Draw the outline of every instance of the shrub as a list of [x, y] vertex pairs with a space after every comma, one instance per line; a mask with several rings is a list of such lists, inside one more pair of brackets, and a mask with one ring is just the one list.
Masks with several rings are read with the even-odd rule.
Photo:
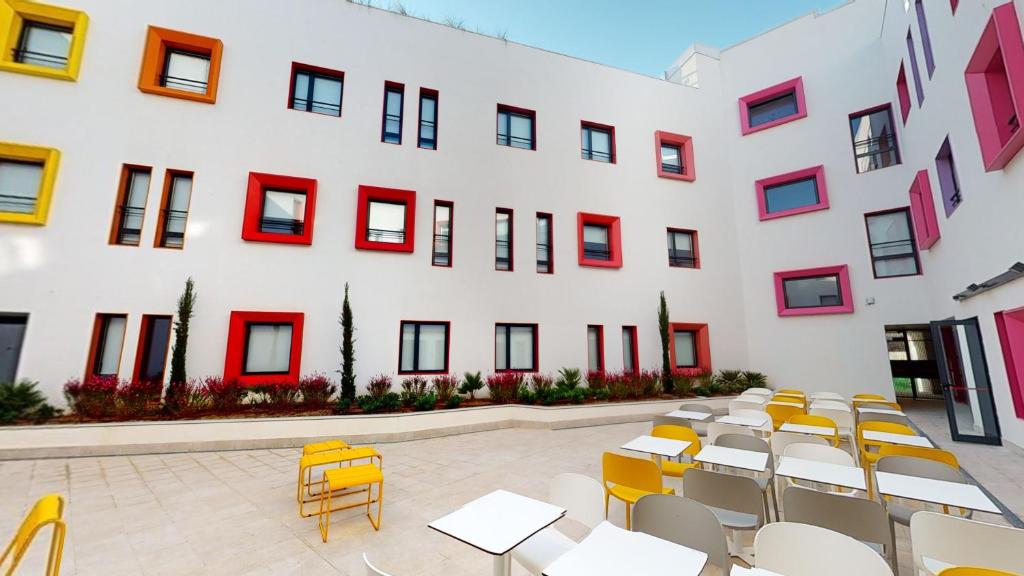
[[368, 413], [393, 412], [398, 410], [401, 405], [401, 398], [399, 394], [394, 392], [385, 392], [378, 396], [369, 395], [358, 396], [356, 402], [362, 411]]
[[698, 393], [695, 387], [695, 377], [691, 372], [677, 369], [671, 372], [671, 379], [673, 383], [673, 390], [678, 395], [685, 395], [691, 393]]
[[212, 376], [204, 378], [201, 388], [204, 394], [209, 400], [210, 405], [213, 410], [220, 412], [224, 412], [236, 410], [240, 407], [243, 398], [248, 391], [235, 379], [225, 379], [221, 377]]
[[586, 380], [587, 382], [587, 386], [592, 389], [607, 388], [608, 386], [608, 375], [603, 371], [588, 371]]
[[434, 410], [438, 400], [437, 395], [432, 392], [430, 393], [423, 394], [417, 397], [413, 405], [415, 411], [425, 411]]
[[532, 391], [526, 384], [523, 384], [517, 394], [517, 398], [519, 403], [529, 405], [534, 405], [537, 401], [537, 394]]
[[644, 396], [659, 396], [662, 392], [662, 377], [659, 371], [655, 370], [641, 370], [637, 376]]
[[0, 382], [0, 424], [10, 424], [18, 420], [31, 420], [37, 422], [51, 418], [59, 413], [57, 409], [47, 403], [43, 394], [37, 389], [38, 383], [26, 380], [17, 383], [13, 382]]
[[413, 406], [423, 396], [427, 394], [428, 382], [423, 376], [414, 376], [409, 378], [404, 379], [401, 384], [402, 391], [401, 396], [402, 403], [407, 406]]
[[625, 376], [621, 374], [607, 374], [599, 372], [590, 372], [588, 375], [588, 387], [594, 391], [602, 389], [607, 390], [610, 398], [616, 400], [627, 397], [629, 391], [628, 390]]
[[566, 368], [564, 367], [559, 370], [559, 375], [555, 382], [556, 387], [562, 391], [572, 390], [578, 388], [582, 381], [581, 372], [578, 368]]
[[381, 374], [371, 378], [367, 386], [367, 390], [369, 395], [375, 398], [380, 398], [391, 392], [392, 384], [392, 380], [390, 376], [385, 374]]
[[510, 403], [516, 400], [523, 383], [523, 374], [512, 372], [504, 372], [495, 374], [489, 375], [486, 380], [491, 400], [495, 403]]
[[354, 358], [353, 316], [349, 300], [349, 289], [347, 281], [344, 287], [344, 297], [342, 311], [338, 322], [342, 327], [342, 343], [340, 350], [342, 356], [341, 385], [341, 393], [340, 398], [354, 400], [356, 392], [355, 388], [356, 376], [354, 370], [355, 356]]
[[117, 411], [120, 416], [128, 418], [138, 417], [146, 413], [148, 407], [152, 404], [158, 404], [162, 393], [162, 383], [158, 381], [122, 381], [117, 389], [116, 395]]
[[484, 387], [484, 380], [479, 371], [475, 373], [467, 372], [464, 373], [464, 380], [459, 389], [460, 393], [469, 395], [470, 399], [473, 399], [476, 391], [478, 391]]
[[337, 388], [326, 375], [318, 373], [314, 373], [302, 377], [299, 381], [298, 386], [302, 396], [302, 400], [304, 404], [315, 407], [322, 407], [330, 403], [331, 399]]
[[459, 384], [459, 380], [457, 376], [453, 374], [446, 374], [434, 377], [432, 381], [432, 392], [436, 395], [438, 400], [443, 403], [447, 403], [450, 398], [454, 396]]
[[281, 381], [272, 383], [267, 386], [267, 392], [271, 405], [275, 407], [284, 407], [293, 405], [298, 403], [300, 388], [298, 382]]
[[741, 371], [735, 370], [720, 370], [717, 374], [715, 380], [725, 392], [732, 393], [736, 393], [740, 392], [746, 388]]
[[73, 379], [64, 384], [64, 394], [73, 412], [80, 416], [91, 418], [104, 418], [113, 415], [116, 409], [116, 401], [119, 382], [117, 376], [89, 376], [85, 380]]
[[767, 376], [763, 373], [752, 371], [742, 371], [742, 376], [744, 385], [744, 389], [756, 387], [767, 387]]
[[[602, 401], [607, 401], [609, 398], [609, 391], [606, 389], [598, 389], [593, 391], [594, 396], [595, 400]], [[575, 403], [580, 403], [579, 401]]]
[[553, 403], [557, 400], [557, 390], [554, 386], [554, 380], [551, 376], [539, 374], [536, 374], [531, 377], [531, 382], [532, 392], [536, 399], [536, 402], [542, 405], [549, 405]]
[[445, 407], [449, 409], [454, 409], [459, 407], [464, 399], [462, 396], [456, 395], [452, 395], [445, 403]]
[[178, 385], [176, 394], [165, 397], [165, 408], [172, 413], [179, 414], [188, 414], [197, 412], [209, 407], [210, 399], [206, 392], [206, 389], [195, 380], [190, 380]]
[[[581, 404], [585, 401], [586, 397], [586, 391], [579, 388], [577, 388], [570, 391], [566, 394], [566, 399], [575, 404]], [[597, 392], [603, 391], [599, 389]]]
[[187, 348], [190, 324], [197, 298], [197, 293], [194, 289], [194, 282], [190, 276], [186, 281], [184, 290], [178, 300], [177, 318], [174, 323], [174, 329], [175, 335], [171, 353], [169, 383], [166, 396], [168, 400], [164, 408], [178, 406], [183, 403], [178, 397], [182, 392], [182, 388], [186, 386], [188, 381], [186, 367]]
[[662, 355], [662, 379], [663, 389], [668, 393], [673, 393], [675, 389], [675, 381], [673, 374], [670, 358], [670, 352], [669, 348], [671, 344], [670, 325], [670, 318], [664, 291], [660, 291], [660, 295], [658, 311], [657, 312]]

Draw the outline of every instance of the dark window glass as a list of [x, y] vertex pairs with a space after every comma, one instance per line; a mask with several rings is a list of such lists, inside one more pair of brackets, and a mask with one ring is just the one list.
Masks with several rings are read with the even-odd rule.
[[290, 362], [293, 327], [291, 323], [248, 323], [246, 327], [245, 345], [243, 363], [243, 374], [288, 374], [290, 370]]
[[126, 315], [101, 314], [97, 316], [96, 331], [94, 335], [94, 347], [92, 357], [93, 361], [91, 369], [94, 376], [116, 376], [119, 371], [120, 360], [127, 319]]
[[918, 260], [908, 209], [900, 210], [866, 216], [866, 220], [872, 261], [875, 276], [879, 278], [912, 275], [919, 273]]
[[638, 362], [635, 352], [636, 334], [636, 328], [628, 326], [622, 328], [622, 339], [623, 367], [625, 373], [635, 373]]
[[142, 334], [142, 356], [140, 362], [140, 371], [139, 376], [140, 380], [148, 382], [162, 382], [164, 377], [172, 320], [170, 316], [145, 316], [143, 321]]
[[588, 224], [584, 224], [583, 229], [584, 258], [590, 260], [611, 260], [611, 256], [609, 240], [609, 227], [604, 225]]
[[675, 355], [675, 368], [694, 368], [698, 366], [698, 358], [696, 345], [697, 336], [695, 331], [683, 330], [675, 330], [673, 333], [673, 343]]
[[528, 114], [499, 109], [497, 123], [497, 144], [507, 146], [528, 149], [534, 149], [534, 117]]
[[296, 191], [265, 189], [260, 224], [260, 231], [266, 233], [288, 235], [302, 235], [304, 231], [304, 223], [306, 208], [306, 192]]
[[694, 248], [694, 236], [693, 232], [674, 230], [668, 230], [667, 236], [668, 242], [668, 254], [670, 266], [676, 267], [695, 268], [697, 264], [696, 254]]
[[401, 327], [400, 354], [400, 362], [399, 373], [421, 372], [444, 373], [448, 371], [448, 348], [449, 328], [447, 323], [402, 322]]
[[512, 211], [499, 208], [496, 212], [495, 235], [495, 264], [496, 270], [509, 271], [513, 270], [513, 262], [512, 258], [513, 252]]
[[588, 371], [603, 371], [604, 369], [602, 326], [590, 325], [587, 329], [588, 359]]
[[496, 370], [515, 370], [532, 371], [536, 370], [536, 325], [506, 324], [497, 324], [495, 334], [495, 362]]
[[553, 272], [552, 241], [552, 216], [545, 214], [538, 214], [536, 225], [536, 240], [537, 272], [547, 274]]
[[418, 140], [418, 147], [426, 149], [436, 149], [437, 143], [437, 110], [438, 98], [436, 93], [425, 93], [421, 92], [420, 99], [420, 116]]
[[161, 247], [182, 248], [184, 243], [184, 237], [192, 188], [192, 176], [187, 174], [170, 174], [171, 179], [166, 206], [162, 210], [161, 216], [163, 220], [162, 233], [159, 244]]
[[151, 176], [151, 170], [142, 168], [130, 168], [127, 173], [121, 202], [117, 208], [118, 212], [117, 217], [118, 226], [116, 236], [116, 243], [124, 245], [138, 245], [140, 240]]
[[677, 174], [682, 174], [685, 168], [683, 162], [682, 151], [681, 146], [669, 144], [661, 144], [660, 150], [662, 171]]
[[382, 142], [400, 144], [402, 139], [402, 125], [404, 97], [404, 90], [402, 87], [387, 85], [385, 91], [384, 112], [382, 134]]
[[611, 131], [606, 129], [586, 125], [582, 127], [581, 135], [582, 141], [582, 158], [602, 162], [614, 162], [613, 147], [613, 139]]
[[789, 309], [800, 308], [809, 308], [839, 306], [843, 304], [843, 296], [841, 292], [838, 275], [825, 275], [823, 276], [783, 279], [783, 287], [785, 302], [785, 307]]
[[764, 189], [766, 212], [769, 214], [818, 204], [820, 200], [816, 177], [811, 177], [766, 187]]
[[432, 260], [433, 265], [438, 266], [447, 267], [452, 265], [451, 256], [451, 249], [453, 218], [453, 205], [449, 203], [436, 202], [434, 209], [434, 226]]
[[343, 93], [343, 77], [329, 75], [325, 73], [302, 69], [295, 69], [291, 107], [298, 110], [333, 116], [341, 116]]
[[12, 382], [16, 380], [21, 351], [28, 319], [28, 314], [0, 314], [0, 382]]
[[856, 165], [858, 174], [899, 164], [901, 163], [890, 106], [884, 108], [871, 112], [850, 117], [850, 127]]
[[944, 141], [936, 158], [936, 166], [946, 217], [950, 217], [962, 201], [962, 193], [948, 136]]
[[791, 91], [771, 98], [763, 101], [748, 105], [748, 117], [749, 127], [752, 128], [794, 115], [798, 113], [796, 93]]
[[74, 29], [25, 20], [21, 32], [17, 47], [13, 50], [15, 62], [58, 69], [63, 69], [67, 67]]

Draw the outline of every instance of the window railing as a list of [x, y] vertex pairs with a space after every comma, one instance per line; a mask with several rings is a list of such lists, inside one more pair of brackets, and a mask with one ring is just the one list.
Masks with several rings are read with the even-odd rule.
[[193, 92], [206, 93], [208, 88], [208, 81], [204, 81], [187, 78], [171, 76], [164, 74], [160, 76], [161, 85], [168, 88]]
[[550, 245], [545, 243], [538, 243], [536, 248], [537, 268], [537, 272], [547, 273], [550, 271], [551, 259], [551, 253]]
[[367, 241], [401, 244], [405, 242], [405, 230], [396, 230], [367, 228]]
[[425, 148], [434, 149], [436, 146], [436, 138], [424, 136], [426, 132], [436, 133], [436, 122], [425, 120], [420, 120], [419, 142], [418, 146]]
[[887, 134], [882, 136], [866, 139], [854, 142], [855, 159], [860, 173], [899, 164], [900, 158], [894, 134]]
[[582, 151], [582, 159], [593, 160], [601, 162], [611, 162], [613, 157], [612, 157], [611, 153], [584, 148]]
[[675, 250], [669, 249], [668, 254], [669, 262], [671, 266], [678, 267], [695, 268], [696, 266], [697, 260], [691, 252], [679, 250]]
[[496, 252], [495, 260], [496, 264], [496, 268], [500, 270], [509, 270], [511, 263], [511, 245], [509, 241], [505, 240], [495, 240]]
[[184, 231], [188, 213], [187, 211], [180, 210], [164, 209], [162, 211], [164, 219], [164, 226], [161, 241], [161, 246], [166, 247], [179, 248], [183, 247], [184, 241]]
[[682, 165], [662, 162], [661, 164], [661, 168], [663, 172], [678, 174], [683, 174], [683, 169]]
[[[915, 255], [912, 239], [906, 239], [872, 243], [870, 247], [873, 259], [877, 261], [900, 259], [914, 256]], [[883, 252], [881, 255], [877, 252]]]
[[450, 266], [450, 235], [446, 234], [434, 234], [433, 241], [432, 261], [434, 266]]
[[35, 211], [37, 199], [34, 197], [29, 197], [6, 194], [0, 194], [0, 212], [30, 213]]
[[141, 238], [141, 228], [145, 209], [140, 207], [124, 206], [118, 206], [118, 226], [116, 239], [118, 244], [133, 245], [139, 245]]
[[301, 235], [304, 233], [304, 221], [296, 219], [286, 218], [262, 217], [260, 220], [260, 226], [261, 232], [278, 234]]
[[296, 97], [293, 97], [293, 108], [305, 110], [305, 111], [326, 113], [337, 116], [341, 115], [341, 105], [336, 103], [327, 102]]
[[69, 57], [17, 48], [12, 49], [15, 62], [30, 64], [40, 64], [46, 66], [52, 66], [57, 65], [60, 67], [66, 67], [69, 61]]
[[[401, 115], [385, 114], [384, 119], [385, 117], [384, 140], [386, 142], [399, 142], [401, 138], [401, 127], [402, 117]], [[389, 123], [393, 123], [400, 127], [398, 131], [389, 131], [387, 127]]]
[[585, 244], [584, 245], [584, 258], [591, 260], [611, 260], [611, 253], [610, 248], [606, 245]]
[[497, 144], [507, 146], [525, 148], [533, 148], [533, 141], [532, 137], [522, 137], [499, 133], [497, 136]]

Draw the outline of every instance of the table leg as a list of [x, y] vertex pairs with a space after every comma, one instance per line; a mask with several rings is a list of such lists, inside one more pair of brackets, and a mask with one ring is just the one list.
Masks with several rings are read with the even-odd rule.
[[662, 469], [662, 456], [658, 454], [654, 454], [654, 459], [659, 469]]
[[505, 553], [507, 554], [493, 556], [493, 570], [492, 572], [493, 576], [511, 576], [511, 557], [510, 553]]

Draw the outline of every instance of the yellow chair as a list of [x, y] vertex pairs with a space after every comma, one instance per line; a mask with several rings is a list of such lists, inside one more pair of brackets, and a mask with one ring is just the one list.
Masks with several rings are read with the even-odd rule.
[[[323, 474], [323, 486], [320, 493], [320, 509], [318, 523], [323, 542], [327, 543], [330, 523], [330, 513], [337, 511], [366, 505], [366, 515], [376, 532], [380, 530], [383, 501], [383, 488], [384, 478], [381, 468], [377, 465], [372, 463], [325, 470]], [[367, 496], [365, 502], [358, 502], [342, 505], [336, 508], [332, 508], [332, 498], [336, 496], [345, 496], [366, 491]], [[370, 508], [373, 503], [377, 504], [376, 522], [370, 512]], [[373, 497], [372, 485], [377, 485], [377, 497]], [[350, 490], [362, 486], [366, 487], [358, 490]]]
[[59, 576], [66, 526], [63, 520], [64, 500], [62, 496], [54, 493], [43, 496], [34, 505], [19, 527], [14, 537], [0, 556], [0, 566], [4, 565], [10, 557], [11, 563], [4, 574], [9, 576], [14, 574], [20, 562], [40, 529], [52, 524], [53, 529], [45, 574], [49, 576]]
[[776, 391], [776, 395], [785, 395], [794, 396], [805, 397], [805, 393], [803, 391], [795, 389], [780, 389]]
[[307, 444], [303, 446], [303, 455], [307, 455], [324, 451], [345, 449], [350, 447], [346, 442], [339, 440], [329, 440], [320, 442]]
[[[690, 446], [682, 453], [693, 458], [701, 449], [700, 439], [696, 432], [690, 428], [676, 425], [660, 425], [653, 428], [650, 436], [691, 442]], [[682, 478], [687, 470], [697, 467], [700, 463], [690, 462], [674, 462], [663, 458], [661, 470], [663, 475]]]
[[[337, 449], [314, 452], [305, 455], [300, 458], [298, 473], [297, 491], [296, 496], [300, 517], [309, 517], [317, 514], [317, 512], [306, 512], [305, 508], [306, 504], [318, 502], [325, 485], [324, 480], [312, 481], [313, 468], [336, 465], [340, 468], [344, 463], [351, 467], [359, 460], [369, 460], [372, 464], [375, 460], [378, 467], [382, 467], [382, 455], [371, 447], [353, 448]], [[319, 490], [314, 493], [313, 486], [319, 486]]]
[[880, 452], [869, 450], [873, 448], [880, 449], [881, 446], [891, 445], [891, 443], [882, 441], [865, 439], [863, 433], [867, 431], [873, 431], [904, 435], [915, 436], [916, 432], [908, 426], [901, 424], [886, 422], [871, 421], [858, 424], [856, 434], [861, 466], [866, 471], [868, 494], [870, 498], [873, 494], [871, 467], [881, 458]]
[[791, 404], [772, 404], [770, 403], [765, 405], [765, 412], [772, 418], [773, 428], [776, 431], [794, 415], [799, 415], [807, 413], [803, 405]]
[[626, 530], [631, 529], [631, 506], [637, 502], [640, 498], [649, 494], [675, 494], [674, 489], [663, 487], [661, 471], [653, 461], [625, 456], [605, 451], [602, 462], [603, 482], [605, 490], [605, 519], [608, 515], [609, 497], [613, 496], [624, 502], [626, 509]]
[[909, 456], [937, 461], [945, 464], [953, 468], [961, 469], [956, 455], [951, 452], [941, 449], [912, 446], [896, 445], [880, 445], [878, 452], [880, 458], [886, 456]]
[[804, 397], [800, 397], [789, 395], [776, 395], [770, 400], [773, 402], [778, 402], [796, 405], [806, 408], [806, 400]]
[[952, 567], [940, 571], [937, 576], [1019, 576], [1012, 573], [999, 570], [975, 567]]
[[834, 432], [830, 435], [820, 434], [816, 435], [832, 442], [832, 447], [838, 447], [840, 440], [837, 423], [830, 418], [823, 416], [815, 415], [797, 414], [790, 417], [788, 422], [793, 424], [814, 426], [831, 428]]
[[876, 400], [881, 401], [887, 401], [887, 398], [885, 396], [876, 394], [857, 394], [852, 397], [853, 402], [860, 401], [872, 401]]

